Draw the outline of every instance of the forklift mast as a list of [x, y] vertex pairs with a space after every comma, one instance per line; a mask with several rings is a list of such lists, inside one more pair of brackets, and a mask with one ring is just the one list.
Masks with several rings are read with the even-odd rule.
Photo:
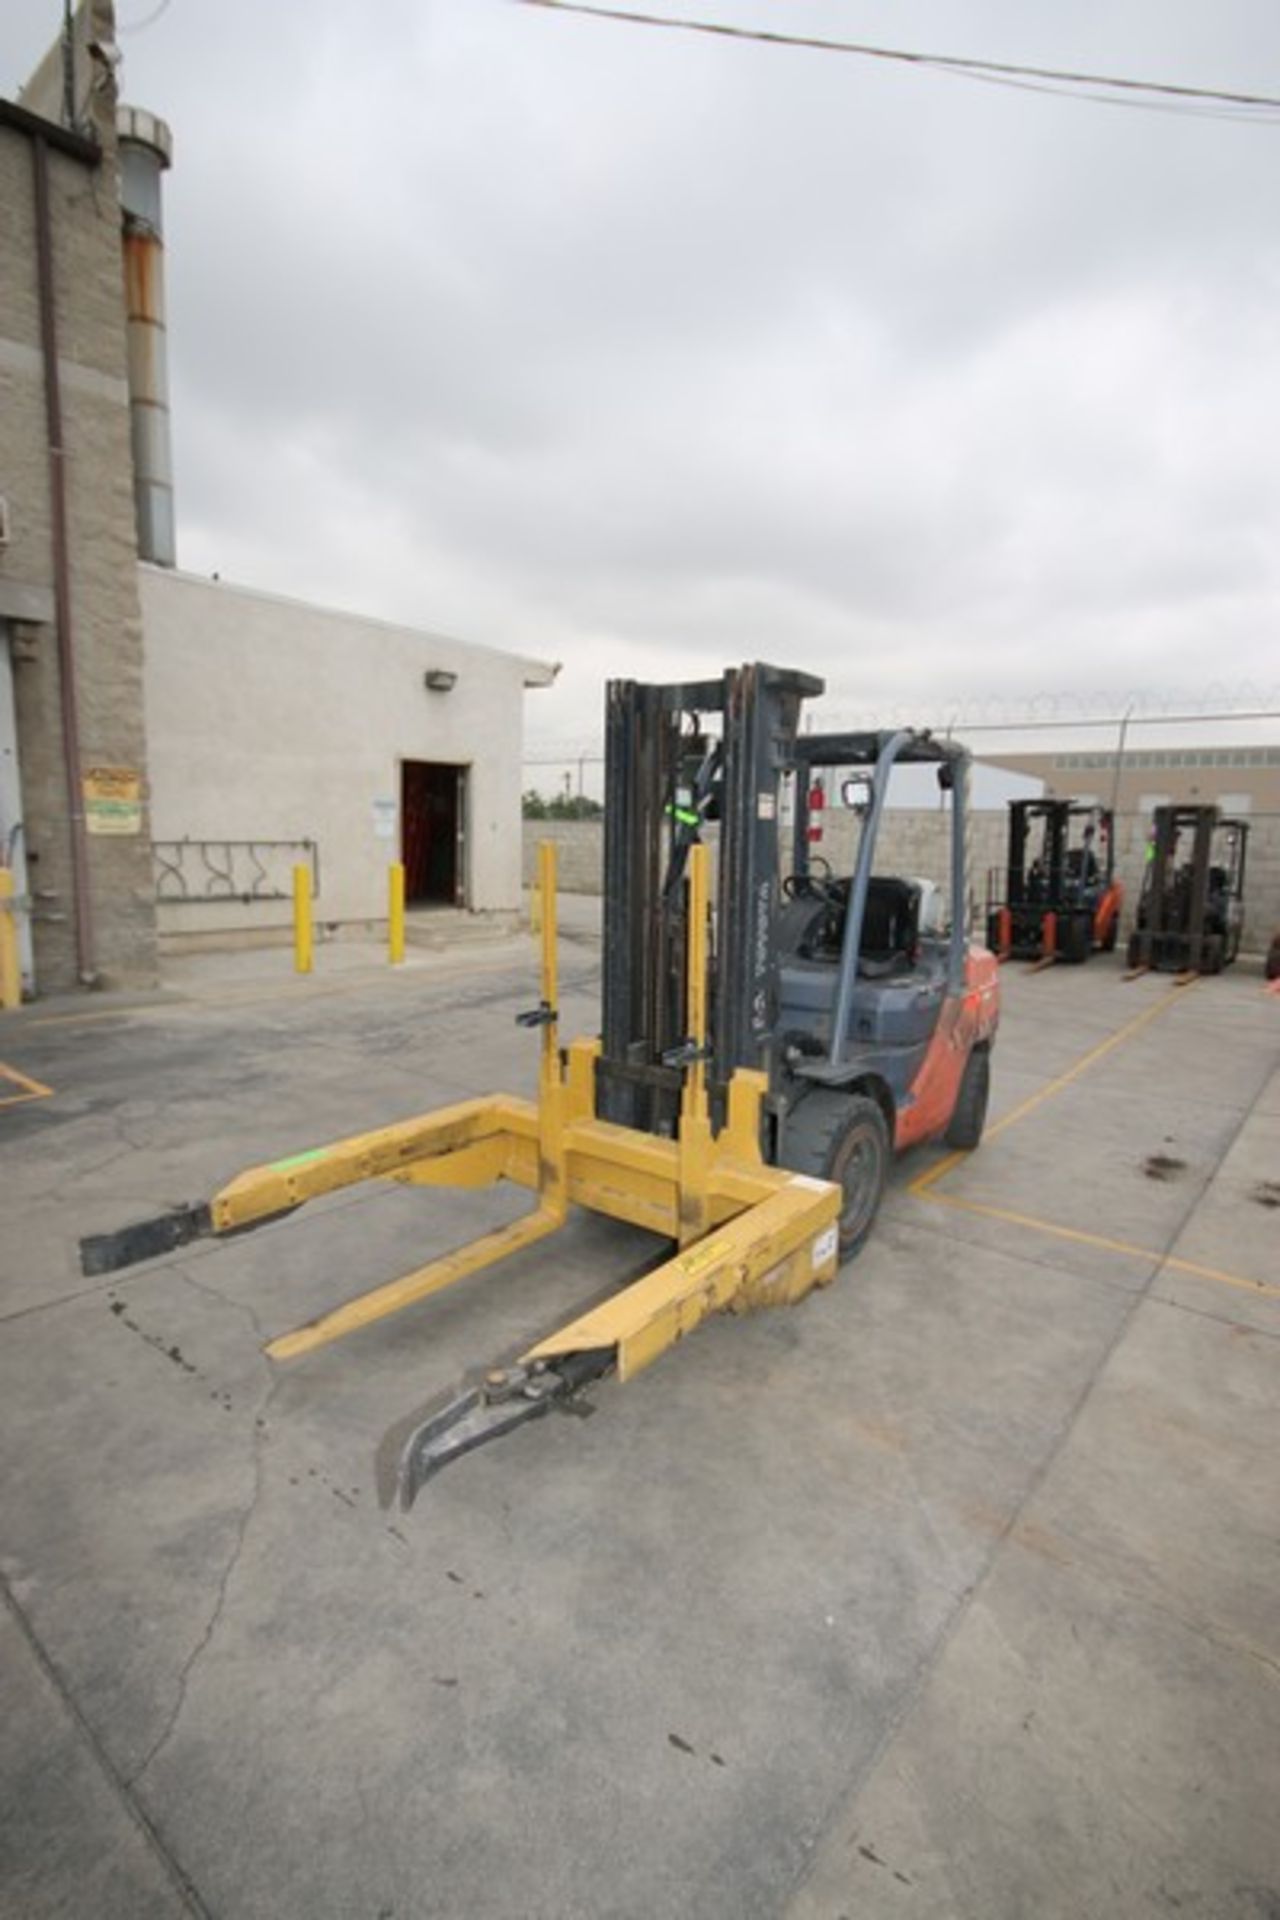
[[1038, 969], [1060, 960], [1082, 962], [1094, 951], [1111, 951], [1116, 941], [1123, 889], [1116, 877], [1113, 812], [1091, 801], [1046, 797], [1010, 800], [1005, 867], [989, 870], [987, 885], [987, 937], [1000, 958], [1030, 958]]
[[1248, 829], [1248, 821], [1223, 818], [1215, 804], [1168, 804], [1154, 809], [1146, 870], [1129, 951], [1130, 966], [1141, 968], [1153, 966], [1212, 973], [1233, 962], [1238, 955], [1243, 927], [1243, 895]]
[[[1055, 799], [1020, 799], [1009, 802], [1009, 828], [1005, 901], [1010, 907], [1045, 903], [1063, 905], [1074, 887], [1082, 895], [1089, 883], [1088, 866], [1091, 853], [1098, 866], [1093, 883], [1103, 889], [1111, 884], [1114, 872], [1113, 816], [1109, 810], [1089, 803]], [[1030, 840], [1034, 821], [1044, 822], [1038, 887], [1034, 902], [1028, 885]], [[1077, 821], [1084, 822], [1083, 845], [1072, 848], [1072, 827]]]
[[[704, 821], [720, 819], [721, 831], [710, 1015], [710, 1083], [715, 1102], [736, 1068], [766, 1065], [776, 968], [774, 933], [779, 904], [778, 789], [781, 776], [793, 763], [802, 702], [825, 691], [820, 677], [757, 663], [727, 671], [717, 680], [673, 685], [611, 681], [606, 690], [606, 725], [602, 1049], [596, 1075], [600, 1117], [649, 1132], [667, 1133], [675, 1124], [686, 1057], [684, 868]], [[703, 731], [703, 720], [720, 716], [717, 732]]]

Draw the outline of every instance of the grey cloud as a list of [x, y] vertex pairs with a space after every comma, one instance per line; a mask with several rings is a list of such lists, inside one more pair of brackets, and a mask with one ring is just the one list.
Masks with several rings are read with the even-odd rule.
[[[533, 705], [534, 728], [556, 738], [593, 731], [605, 672], [674, 670], [771, 650], [824, 671], [848, 702], [927, 698], [931, 710], [971, 690], [1273, 678], [1277, 603], [1276, 294], [1280, 287], [1280, 132], [1109, 110], [828, 57], [704, 43], [476, 0], [266, 9], [235, 0], [207, 9], [177, 0], [155, 29], [125, 43], [127, 92], [173, 121], [178, 149], [167, 202], [181, 553], [192, 564], [566, 659], [562, 688]], [[1139, 0], [1123, 10], [1091, 0], [1063, 10], [906, 0], [889, 15], [866, 0], [794, 0], [787, 26], [993, 56], [1255, 86], [1280, 73], [1280, 16], [1268, 0]], [[2, 70], [16, 21], [43, 40], [49, 6], [11, 0], [0, 35]], [[731, 10], [776, 25], [776, 5]]]

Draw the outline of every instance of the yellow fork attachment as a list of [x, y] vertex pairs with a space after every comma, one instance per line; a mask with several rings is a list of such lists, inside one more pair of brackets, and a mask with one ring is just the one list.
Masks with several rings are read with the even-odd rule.
[[475, 1188], [506, 1179], [532, 1190], [538, 1201], [531, 1213], [268, 1342], [271, 1359], [288, 1360], [378, 1321], [557, 1231], [573, 1203], [666, 1236], [680, 1247], [674, 1257], [529, 1349], [518, 1363], [447, 1406], [413, 1436], [405, 1452], [400, 1483], [406, 1502], [438, 1466], [614, 1368], [627, 1380], [714, 1311], [794, 1302], [836, 1274], [839, 1189], [830, 1183], [772, 1169], [760, 1157], [760, 1108], [766, 1076], [741, 1069], [730, 1083], [725, 1124], [712, 1135], [706, 1085], [707, 853], [701, 845], [691, 849], [688, 885], [688, 1040], [677, 1141], [595, 1119], [596, 1040], [576, 1040], [562, 1056], [558, 1043], [554, 845], [540, 848], [542, 998], [520, 1022], [542, 1029], [538, 1103], [501, 1094], [477, 1099], [246, 1171], [208, 1202], [81, 1244], [85, 1271], [104, 1273], [164, 1253], [198, 1236], [232, 1234], [280, 1216], [324, 1194], [367, 1180]]

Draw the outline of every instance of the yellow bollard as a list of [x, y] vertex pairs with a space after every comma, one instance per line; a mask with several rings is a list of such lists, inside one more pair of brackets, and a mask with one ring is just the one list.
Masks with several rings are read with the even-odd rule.
[[16, 913], [13, 903], [14, 891], [13, 875], [10, 869], [0, 867], [0, 1010], [12, 1010], [21, 1006], [21, 973], [19, 959]]
[[405, 956], [405, 871], [403, 863], [394, 862], [389, 865], [389, 917], [388, 921], [389, 957], [391, 965], [403, 964]]
[[308, 866], [299, 864], [293, 868], [293, 918], [295, 969], [298, 974], [308, 974], [312, 971], [313, 951], [313, 934], [311, 910], [311, 873]]

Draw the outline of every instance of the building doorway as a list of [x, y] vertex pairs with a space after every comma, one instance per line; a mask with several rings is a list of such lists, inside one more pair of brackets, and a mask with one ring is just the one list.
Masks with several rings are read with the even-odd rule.
[[465, 906], [465, 832], [467, 768], [461, 765], [407, 760], [401, 763], [401, 837], [407, 906]]

